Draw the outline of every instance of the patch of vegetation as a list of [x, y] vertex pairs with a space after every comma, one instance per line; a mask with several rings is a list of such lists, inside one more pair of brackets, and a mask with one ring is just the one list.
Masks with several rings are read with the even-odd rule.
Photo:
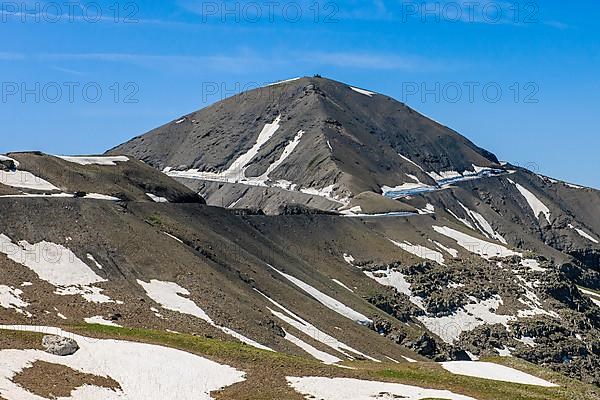
[[145, 221], [147, 223], [150, 225], [155, 226], [161, 226], [163, 223], [161, 219], [159, 214], [155, 213], [146, 218]]

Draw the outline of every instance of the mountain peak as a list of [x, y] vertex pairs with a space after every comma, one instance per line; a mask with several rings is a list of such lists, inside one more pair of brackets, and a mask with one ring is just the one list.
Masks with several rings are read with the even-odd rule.
[[[363, 192], [382, 193], [384, 187], [392, 188], [404, 185], [434, 185], [436, 178], [455, 173], [476, 172], [477, 168], [499, 168], [497, 158], [452, 130], [433, 121], [392, 98], [366, 89], [329, 79], [316, 76], [288, 79], [231, 97], [166, 124], [113, 149], [108, 153], [130, 155], [178, 178], [238, 185], [277, 188], [289, 192], [318, 195], [334, 202], [338, 207], [348, 199]], [[289, 202], [288, 194], [280, 194], [282, 203]]]

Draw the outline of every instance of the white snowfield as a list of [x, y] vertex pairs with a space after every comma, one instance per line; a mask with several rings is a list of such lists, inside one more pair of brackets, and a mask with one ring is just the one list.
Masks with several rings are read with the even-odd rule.
[[582, 229], [578, 228], [571, 224], [568, 224], [569, 228], [574, 230], [582, 237], [596, 244], [599, 244], [600, 242], [598, 240]]
[[341, 315], [358, 323], [366, 326], [372, 322], [369, 318], [345, 305], [333, 298], [325, 294], [308, 284], [292, 276], [282, 272], [269, 265], [270, 268], [282, 276], [307, 293], [324, 306]]
[[41, 361], [64, 366], [80, 372], [97, 376], [113, 378], [120, 386], [121, 390], [115, 390], [93, 386], [84, 386], [75, 390], [68, 399], [77, 400], [160, 400], [169, 399], [192, 400], [211, 400], [210, 393], [243, 381], [246, 374], [235, 369], [186, 352], [160, 346], [122, 341], [95, 339], [67, 333], [56, 328], [29, 326], [5, 326], [0, 329], [35, 332], [69, 337], [77, 341], [80, 348], [74, 355], [64, 357], [56, 356], [37, 350], [0, 350], [0, 396], [8, 400], [43, 400], [12, 381], [14, 376], [37, 361]]
[[497, 364], [485, 362], [477, 362], [456, 361], [452, 362], [440, 363], [444, 369], [454, 374], [492, 380], [519, 384], [530, 385], [545, 387], [558, 387], [558, 385], [552, 383], [515, 369]]
[[0, 171], [0, 184], [17, 188], [44, 191], [59, 191], [59, 188], [47, 181], [27, 171], [16, 170], [18, 171]]
[[509, 179], [509, 182], [516, 186], [516, 187], [521, 194], [526, 200], [534, 214], [539, 221], [540, 217], [540, 214], [543, 214], [549, 224], [551, 215], [549, 208], [531, 192], [527, 189], [521, 185]]
[[206, 322], [210, 325], [235, 338], [248, 345], [264, 350], [273, 351], [273, 350], [254, 341], [226, 327], [221, 326], [217, 324], [209, 317], [207, 313], [203, 310], [193, 301], [183, 296], [189, 296], [191, 293], [186, 289], [173, 282], [165, 282], [157, 280], [152, 280], [148, 283], [138, 280], [138, 284], [144, 289], [149, 298], [161, 305], [164, 309], [196, 317]]
[[288, 377], [287, 380], [289, 385], [307, 398], [313, 398], [323, 400], [373, 400], [398, 399], [411, 400], [434, 399], [457, 400], [476, 400], [474, 398], [458, 394], [445, 390], [426, 389], [418, 387], [401, 384], [343, 378], [305, 377]]
[[500, 244], [485, 241], [448, 227], [434, 226], [432, 227], [436, 232], [452, 239], [456, 240], [457, 244], [465, 249], [486, 259], [489, 259], [495, 257], [506, 258], [504, 257], [518, 256], [522, 257], [522, 254], [514, 251]]
[[11, 260], [32, 270], [40, 279], [49, 283], [57, 288], [55, 293], [59, 295], [80, 295], [90, 302], [99, 303], [108, 303], [113, 301], [108, 297], [100, 293], [104, 290], [92, 285], [107, 281], [99, 276], [86, 264], [82, 261], [69, 249], [61, 245], [44, 241], [34, 244], [29, 244], [26, 240], [15, 244], [6, 236], [0, 233], [0, 253], [4, 254]]
[[354, 87], [350, 87], [351, 90], [361, 94], [370, 97], [374, 97], [372, 96], [378, 94], [367, 90]]
[[129, 158], [125, 156], [58, 156], [56, 157], [69, 162], [74, 163], [81, 165], [88, 165], [111, 166], [116, 166], [118, 162], [128, 162]]

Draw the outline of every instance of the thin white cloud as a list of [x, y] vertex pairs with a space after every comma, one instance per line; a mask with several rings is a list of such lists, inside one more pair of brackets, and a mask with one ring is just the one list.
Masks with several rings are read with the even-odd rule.
[[21, 53], [1, 52], [0, 53], [0, 60], [7, 61], [25, 60], [25, 55]]

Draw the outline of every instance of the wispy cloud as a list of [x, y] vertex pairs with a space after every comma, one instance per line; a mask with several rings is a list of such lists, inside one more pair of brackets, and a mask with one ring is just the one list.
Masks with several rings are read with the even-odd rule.
[[25, 55], [21, 53], [1, 52], [0, 53], [0, 60], [7, 61], [25, 60]]
[[69, 68], [65, 68], [60, 66], [51, 66], [51, 68], [57, 71], [65, 73], [72, 75], [81, 76], [86, 75], [83, 72]]
[[211, 55], [183, 55], [161, 54], [121, 53], [51, 53], [39, 54], [35, 57], [40, 60], [63, 61], [86, 61], [116, 63], [124, 63], [146, 68], [170, 71], [225, 70], [231, 72], [243, 72], [255, 68], [267, 68], [274, 62], [264, 57], [246, 52], [234, 55], [223, 55], [219, 54]]

